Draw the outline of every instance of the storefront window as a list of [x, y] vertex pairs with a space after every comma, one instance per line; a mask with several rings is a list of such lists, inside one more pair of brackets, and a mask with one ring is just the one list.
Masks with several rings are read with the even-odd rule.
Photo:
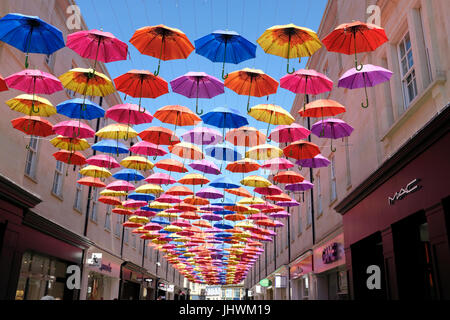
[[88, 284], [86, 300], [103, 300], [104, 277], [104, 276], [95, 272], [90, 272], [88, 276]]

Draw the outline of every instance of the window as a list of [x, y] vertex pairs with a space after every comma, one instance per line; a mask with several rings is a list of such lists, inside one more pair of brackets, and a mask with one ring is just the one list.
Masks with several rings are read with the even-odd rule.
[[146, 251], [148, 250], [148, 257], [151, 262], [152, 260], [152, 253], [153, 251], [151, 247], [147, 247], [149, 248], [145, 247], [147, 248]]
[[[78, 210], [79, 211], [81, 211], [82, 203], [82, 185], [78, 183], [76, 183], [76, 191], [74, 204], [74, 208]], [[82, 176], [79, 172], [78, 174], [78, 179], [81, 179], [82, 177]]]
[[111, 231], [111, 205], [107, 205], [106, 210], [105, 221], [104, 228], [109, 231]]
[[92, 200], [92, 204], [91, 219], [92, 221], [97, 222], [98, 201], [98, 190], [97, 188], [93, 188]]
[[299, 236], [302, 232], [302, 222], [301, 211], [300, 207], [294, 207], [298, 209], [295, 210], [298, 210], [297, 218], [298, 220], [298, 234]]
[[404, 108], [406, 109], [417, 94], [416, 78], [413, 57], [411, 43], [410, 39], [409, 32], [407, 32], [400, 42], [398, 46], [399, 59], [401, 72], [402, 82], [402, 87], [404, 99]]
[[131, 235], [132, 241], [132, 248], [135, 248], [136, 250], [136, 238], [135, 234], [133, 234]]
[[306, 218], [307, 222], [307, 226], [310, 226], [312, 223], [312, 206], [311, 195], [309, 194], [311, 191], [312, 190], [308, 190], [307, 193], [307, 216]]
[[114, 235], [120, 238], [121, 226], [121, 216], [117, 215], [116, 216], [116, 222], [114, 231]]
[[124, 238], [123, 240], [125, 244], [128, 244], [129, 230], [128, 228], [124, 227]]
[[64, 163], [60, 161], [56, 161], [56, 168], [55, 170], [53, 184], [52, 189], [52, 193], [58, 196], [62, 196], [63, 177]]
[[329, 169], [330, 167], [330, 184], [331, 188], [330, 195], [330, 203], [337, 199], [336, 185], [335, 166], [335, 158], [334, 156], [330, 158], [331, 163]]
[[37, 153], [38, 149], [38, 140], [37, 138], [32, 136], [31, 138], [30, 136], [29, 148], [27, 154], [25, 169], [25, 174], [30, 177], [35, 178], [36, 170]]
[[50, 54], [45, 56], [45, 63], [48, 65], [51, 70], [53, 70], [55, 63], [55, 54]]
[[320, 179], [320, 175], [318, 175], [317, 174], [316, 179], [317, 195], [317, 211], [318, 215], [322, 214], [323, 213], [322, 200], [321, 183]]
[[346, 137], [344, 138], [345, 144], [346, 162], [347, 166], [346, 171], [346, 179], [347, 187], [350, 187], [351, 185], [351, 172], [350, 159], [349, 144], [348, 137]]

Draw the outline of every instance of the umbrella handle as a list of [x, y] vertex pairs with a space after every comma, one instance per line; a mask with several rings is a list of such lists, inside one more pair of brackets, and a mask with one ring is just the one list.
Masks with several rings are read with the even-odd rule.
[[368, 100], [367, 89], [365, 77], [365, 73], [363, 71], [362, 75], [363, 74], [364, 83], [365, 95], [366, 99], [366, 103], [365, 105], [362, 101], [361, 106], [363, 108], [368, 108], [369, 104]]
[[369, 104], [367, 96], [366, 98], [366, 102], [364, 105], [364, 102], [361, 102], [361, 107], [364, 108], [368, 108]]
[[163, 49], [164, 43], [164, 34], [162, 37], [162, 41], [160, 54], [158, 63], [158, 67], [156, 71], [154, 73], [155, 76], [158, 76], [159, 74], [160, 68], [160, 64], [162, 56]]
[[198, 97], [197, 95], [196, 106], [196, 114], [198, 115], [202, 115], [203, 113], [203, 108], [199, 113], [198, 108]]
[[227, 79], [229, 74], [228, 73], [224, 74], [224, 67], [222, 70], [222, 78], [223, 80]]
[[160, 67], [160, 61], [161, 61], [159, 58], [158, 67], [156, 71], [154, 71], [154, 75], [157, 76], [159, 75]]
[[157, 156], [156, 154], [154, 157], [153, 155], [153, 160], [156, 160]]
[[363, 64], [362, 63], [360, 64], [359, 65], [356, 59], [356, 53], [355, 55], [355, 68], [357, 71], [361, 71], [363, 67]]
[[251, 90], [253, 77], [251, 77], [251, 81], [250, 84], [248, 97], [247, 108], [247, 112], [249, 113], [251, 109], [249, 109], [250, 100]]
[[228, 72], [226, 75], [224, 74], [225, 70], [224, 71], [225, 65], [226, 56], [227, 40], [229, 39], [225, 38], [224, 55], [223, 65], [222, 70], [222, 79], [225, 80], [228, 76]]
[[298, 166], [298, 170], [301, 171], [303, 168], [303, 166]]
[[289, 71], [289, 63], [290, 49], [291, 35], [289, 35], [288, 48], [287, 63], [287, 73], [290, 74], [291, 74], [295, 72], [295, 68], [292, 69], [292, 71]]
[[363, 67], [363, 64], [358, 65], [357, 58], [356, 40], [356, 30], [354, 29], [351, 31], [353, 32], [354, 44], [354, 48], [355, 64], [355, 68], [357, 71], [361, 71]]
[[331, 151], [331, 152], [335, 152], [336, 150], [335, 146], [334, 148], [333, 145], [333, 139], [331, 139], [331, 149], [330, 147]]
[[221, 201], [221, 203], [224, 203], [225, 200], [224, 196]]

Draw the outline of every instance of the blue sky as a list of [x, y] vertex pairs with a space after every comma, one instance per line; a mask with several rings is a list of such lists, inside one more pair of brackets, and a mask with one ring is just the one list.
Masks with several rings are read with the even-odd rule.
[[[129, 41], [135, 30], [141, 27], [162, 24], [180, 29], [184, 32], [193, 44], [195, 40], [218, 29], [235, 31], [257, 45], [256, 58], [237, 64], [226, 64], [226, 71], [229, 72], [247, 67], [260, 69], [278, 81], [286, 72], [286, 59], [265, 53], [255, 41], [268, 28], [274, 25], [292, 23], [317, 31], [326, 5], [327, 0], [286, 0], [280, 1], [254, 0], [87, 0], [76, 0], [89, 29], [101, 29], [110, 32], [129, 45], [131, 59], [106, 64], [112, 79], [132, 69], [144, 69], [154, 72], [159, 59], [140, 54]], [[221, 79], [222, 63], [214, 63], [193, 51], [187, 59], [166, 61], [161, 61], [161, 70], [159, 75], [169, 82], [173, 79], [190, 71], [202, 71]], [[199, 99], [199, 108], [203, 108], [205, 113], [215, 107], [224, 106], [242, 110], [242, 115], [246, 115], [250, 126], [256, 127], [266, 134], [267, 124], [255, 120], [246, 114], [247, 97], [239, 95], [225, 87], [225, 94], [219, 95], [212, 99]], [[160, 107], [171, 104], [179, 104], [195, 110], [195, 99], [190, 99], [172, 92], [169, 83], [169, 93], [155, 99], [143, 99], [143, 104], [152, 115]], [[279, 87], [276, 94], [269, 96], [269, 102], [264, 98], [251, 97], [251, 106], [261, 103], [271, 103], [279, 105], [289, 111], [295, 97], [293, 93]], [[149, 126], [165, 126], [173, 130], [173, 125], [163, 124], [154, 118], [153, 123], [136, 127], [137, 132]], [[298, 69], [305, 67], [307, 59], [303, 58], [300, 64], [297, 59], [291, 59], [291, 65]], [[138, 99], [128, 97], [126, 101], [137, 103]], [[242, 179], [242, 174], [237, 174], [236, 179]], [[193, 127], [184, 127], [187, 131]], [[178, 135], [183, 133], [177, 130]]]

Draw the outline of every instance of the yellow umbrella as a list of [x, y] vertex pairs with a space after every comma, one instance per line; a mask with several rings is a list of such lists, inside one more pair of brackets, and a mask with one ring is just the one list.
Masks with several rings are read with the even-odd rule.
[[136, 188], [135, 192], [137, 193], [154, 194], [159, 194], [164, 192], [164, 191], [161, 187], [161, 186], [153, 184], [145, 184]]
[[146, 158], [142, 156], [129, 156], [125, 158], [119, 163], [123, 166], [130, 169], [141, 170], [149, 170], [153, 169], [154, 165], [153, 163]]
[[86, 139], [72, 138], [66, 137], [59, 135], [58, 136], [51, 139], [50, 143], [57, 148], [66, 150], [71, 151], [82, 151], [87, 149], [91, 147], [90, 146]]
[[244, 198], [238, 201], [237, 204], [246, 204], [250, 205], [255, 204], [261, 204], [265, 202], [264, 200], [259, 197], [246, 197], [248, 198]]
[[242, 185], [253, 187], [267, 187], [273, 184], [268, 180], [260, 176], [255, 175], [251, 175], [246, 177], [240, 182]]
[[127, 192], [123, 191], [117, 191], [106, 189], [105, 189], [100, 192], [101, 197], [102, 196], [119, 196], [117, 197], [123, 196], [127, 196]]
[[92, 69], [80, 68], [76, 68], [68, 71], [60, 76], [59, 79], [64, 87], [68, 89], [76, 92], [81, 94], [85, 96], [105, 96], [115, 92], [115, 88], [111, 80], [105, 75]]
[[248, 215], [255, 214], [256, 214], [260, 212], [261, 211], [255, 208], [251, 208], [249, 207], [247, 211], [244, 211], [240, 213], [243, 214]]
[[128, 220], [128, 221], [136, 223], [144, 224], [149, 223], [150, 219], [146, 217], [138, 216], [130, 216]]
[[257, 226], [252, 223], [252, 222], [248, 220], [244, 220], [244, 221], [239, 222], [235, 224], [235, 227], [241, 227], [239, 228], [247, 229], [256, 228]]
[[105, 168], [96, 166], [94, 165], [89, 165], [83, 168], [79, 171], [81, 175], [94, 177], [95, 178], [107, 178], [111, 176], [112, 175], [110, 171]]
[[178, 232], [182, 231], [182, 228], [178, 226], [172, 225], [168, 225], [162, 229], [169, 232]]
[[276, 158], [283, 156], [283, 150], [275, 146], [268, 144], [263, 144], [265, 145], [261, 145], [251, 148], [247, 151], [245, 156], [248, 158], [259, 160], [264, 160]]
[[[257, 120], [268, 123], [267, 133], [266, 136], [269, 137], [269, 132], [270, 124], [279, 125], [289, 125], [295, 122], [295, 118], [287, 111], [281, 107], [276, 105], [270, 104], [259, 104], [252, 107], [248, 113], [251, 116]], [[268, 137], [267, 139], [269, 142], [270, 140]]]
[[150, 208], [159, 209], [168, 209], [172, 207], [173, 206], [167, 203], [163, 203], [156, 201], [152, 201], [154, 202], [151, 202], [149, 206]]
[[290, 71], [289, 68], [289, 58], [298, 58], [310, 56], [322, 46], [322, 44], [314, 31], [308, 28], [297, 26], [291, 23], [286, 25], [276, 25], [269, 28], [259, 37], [257, 41], [264, 51], [267, 53], [279, 56], [287, 59], [287, 73], [292, 73], [296, 70]]
[[178, 217], [177, 213], [171, 212], [162, 211], [157, 213], [157, 216], [170, 218], [174, 218]]
[[110, 124], [97, 131], [95, 135], [101, 138], [106, 139], [112, 139], [116, 140], [123, 139], [127, 141], [128, 137], [133, 138], [137, 136], [138, 134], [134, 129], [129, 126], [125, 124]]
[[172, 146], [168, 146], [169, 152], [183, 158], [194, 160], [199, 160], [204, 158], [204, 155], [200, 148], [196, 146], [193, 144], [186, 142], [182, 142]]
[[[52, 105], [50, 101], [44, 98], [27, 94], [22, 94], [6, 101], [5, 103], [9, 106], [11, 110], [17, 111], [30, 116], [36, 116], [49, 117], [57, 112], [56, 108]], [[34, 112], [33, 104], [38, 110], [38, 112]]]

